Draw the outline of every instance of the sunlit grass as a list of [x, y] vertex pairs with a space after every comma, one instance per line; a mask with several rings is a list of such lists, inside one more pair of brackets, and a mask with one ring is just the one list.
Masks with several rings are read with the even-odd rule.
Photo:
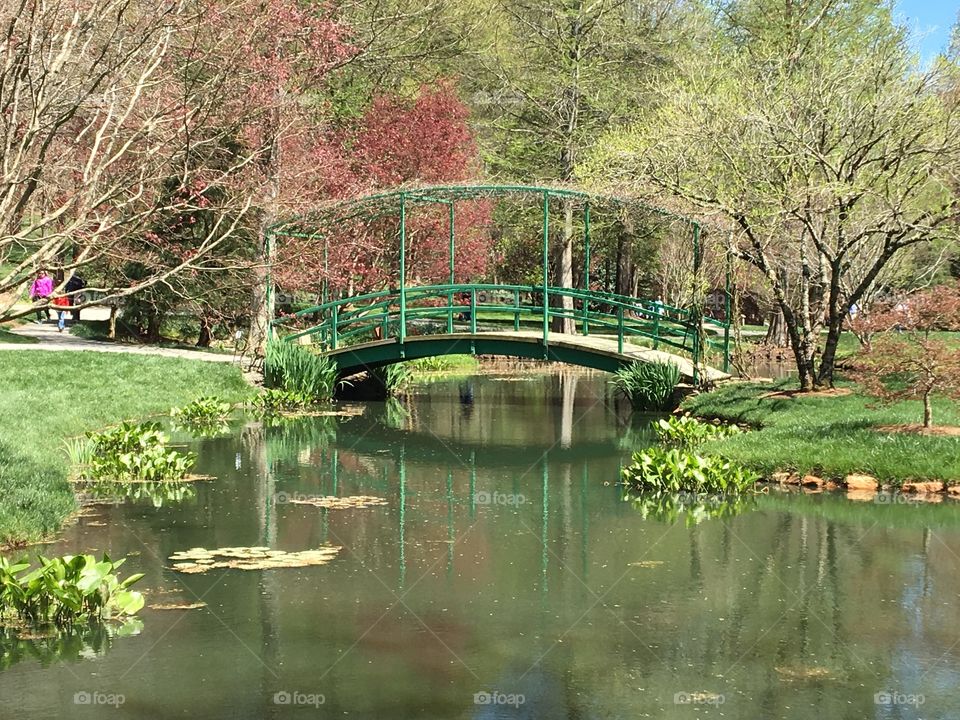
[[237, 402], [252, 392], [237, 368], [230, 365], [159, 357], [81, 352], [13, 351], [0, 352], [0, 475], [0, 544], [36, 539], [55, 531], [76, 505], [67, 479], [69, 464], [66, 439], [122, 420], [169, 412], [171, 406], [182, 405], [202, 395], [213, 395]]
[[[868, 473], [890, 483], [916, 479], [960, 480], [960, 438], [885, 432], [875, 429], [880, 426], [918, 423], [923, 416], [920, 402], [905, 402], [884, 406], [873, 399], [856, 393], [842, 396], [769, 396], [779, 390], [790, 389], [796, 385], [785, 381], [777, 384], [734, 384], [688, 399], [684, 408], [700, 416], [750, 424], [759, 430], [706, 444], [703, 450], [716, 453], [767, 474], [777, 471], [793, 471], [837, 478], [856, 472]], [[934, 418], [942, 425], [960, 425], [960, 407], [946, 398], [934, 398]]]

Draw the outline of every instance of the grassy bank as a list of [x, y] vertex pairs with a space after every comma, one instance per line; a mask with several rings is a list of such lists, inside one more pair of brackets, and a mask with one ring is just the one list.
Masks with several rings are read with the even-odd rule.
[[[929, 436], [879, 431], [877, 427], [918, 422], [923, 417], [920, 402], [906, 402], [884, 407], [871, 398], [856, 394], [821, 396], [792, 395], [781, 392], [796, 386], [786, 381], [778, 384], [732, 384], [687, 400], [683, 407], [694, 415], [753, 425], [757, 431], [713, 442], [704, 446], [705, 452], [716, 453], [766, 474], [778, 471], [809, 473], [829, 478], [840, 478], [849, 473], [863, 472], [895, 484], [908, 480], [960, 480], [960, 438]], [[960, 408], [949, 400], [938, 398], [934, 401], [934, 422], [945, 425], [960, 425]]]
[[216, 395], [235, 402], [252, 392], [237, 368], [230, 365], [157, 357], [86, 352], [50, 352], [4, 351], [0, 356], [0, 473], [0, 544], [17, 543], [39, 538], [57, 530], [75, 506], [74, 496], [67, 481], [68, 463], [64, 446], [64, 439], [123, 420], [166, 412], [201, 395]]
[[38, 342], [35, 338], [23, 336], [12, 332], [4, 327], [0, 327], [0, 343], [23, 344], [34, 344]]

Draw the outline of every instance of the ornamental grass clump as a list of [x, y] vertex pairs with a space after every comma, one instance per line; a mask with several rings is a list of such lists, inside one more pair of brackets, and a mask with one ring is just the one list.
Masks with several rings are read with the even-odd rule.
[[333, 398], [337, 382], [337, 367], [331, 359], [317, 354], [302, 345], [277, 339], [268, 342], [264, 361], [264, 383], [267, 388], [274, 388], [297, 394], [308, 399], [310, 403], [326, 402]]
[[613, 381], [616, 388], [629, 399], [635, 410], [655, 412], [671, 409], [675, 389], [680, 380], [680, 369], [675, 363], [668, 361], [642, 362], [636, 361], [617, 371]]

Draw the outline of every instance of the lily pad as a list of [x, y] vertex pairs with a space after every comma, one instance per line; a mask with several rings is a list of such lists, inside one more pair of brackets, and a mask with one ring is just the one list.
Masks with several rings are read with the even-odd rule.
[[310, 498], [294, 498], [289, 501], [292, 504], [307, 505], [330, 509], [344, 509], [363, 508], [387, 505], [388, 501], [384, 498], [373, 496], [349, 496], [345, 497], [331, 496], [321, 496]]
[[261, 547], [231, 547], [213, 550], [198, 548], [177, 552], [170, 556], [175, 571], [188, 574], [203, 573], [216, 568], [225, 568], [245, 570], [255, 570], [302, 567], [326, 564], [336, 557], [341, 548], [333, 545], [325, 545], [318, 548], [296, 552], [288, 552]]
[[208, 605], [204, 602], [183, 602], [181, 603], [161, 603], [149, 605], [148, 608], [155, 610], [187, 610], [203, 608]]

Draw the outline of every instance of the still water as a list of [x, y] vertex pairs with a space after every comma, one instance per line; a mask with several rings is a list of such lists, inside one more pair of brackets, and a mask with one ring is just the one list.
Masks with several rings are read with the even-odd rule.
[[[960, 718], [960, 507], [857, 504], [841, 496], [763, 496], [741, 513], [693, 525], [646, 517], [621, 500], [615, 484], [620, 465], [644, 440], [643, 423], [617, 404], [603, 375], [553, 373], [436, 381], [402, 402], [354, 405], [345, 416], [310, 418], [266, 428], [250, 420], [228, 437], [195, 442], [200, 472], [217, 476], [186, 498], [98, 506], [66, 531], [48, 553], [87, 551], [129, 557], [125, 572], [142, 571], [149, 603], [203, 602], [203, 609], [141, 611], [142, 629], [126, 637], [87, 636], [62, 641], [3, 639], [0, 717], [19, 718], [598, 718]], [[171, 553], [195, 547], [265, 546], [294, 552], [327, 544], [343, 547], [334, 561], [318, 567], [182, 575], [169, 570]], [[317, 495], [372, 495], [387, 499], [385, 507], [329, 510], [288, 501]]]

